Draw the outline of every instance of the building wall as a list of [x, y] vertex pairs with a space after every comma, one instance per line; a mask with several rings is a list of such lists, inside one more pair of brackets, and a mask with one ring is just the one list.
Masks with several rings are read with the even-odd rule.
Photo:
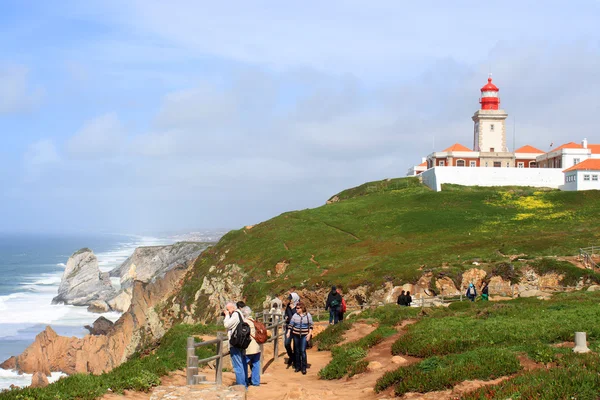
[[[600, 190], [600, 171], [596, 170], [597, 171], [590, 171], [578, 170], [577, 173], [576, 190], [580, 191], [583, 190]], [[585, 175], [589, 176], [589, 180], [585, 180]], [[598, 180], [593, 180], [594, 176], [596, 176]]]
[[[535, 163], [536, 163], [535, 159], [519, 159], [518, 157], [515, 161], [515, 167], [519, 168], [518, 167], [518, 163], [520, 163], [520, 162], [524, 163], [524, 167], [522, 168], [536, 168]], [[530, 166], [532, 162], [533, 164], [534, 162], [534, 166]]]
[[564, 173], [564, 184], [562, 190], [569, 191], [576, 191], [577, 189], [577, 171], [572, 171]]
[[509, 185], [522, 186], [561, 188], [564, 184], [564, 179], [562, 170], [558, 169], [543, 169], [533, 168], [529, 169], [511, 168], [484, 168], [442, 167], [444, 168], [433, 168], [426, 171], [421, 174], [423, 183], [435, 191], [441, 191], [441, 184], [448, 183], [470, 186], [511, 186]]

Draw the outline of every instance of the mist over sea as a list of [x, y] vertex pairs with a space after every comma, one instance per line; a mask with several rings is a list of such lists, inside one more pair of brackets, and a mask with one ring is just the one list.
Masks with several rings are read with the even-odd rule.
[[[204, 231], [186, 235], [158, 237], [110, 234], [92, 235], [45, 235], [23, 234], [0, 234], [0, 362], [20, 353], [34, 341], [36, 335], [50, 325], [60, 335], [82, 337], [89, 332], [82, 326], [91, 323], [101, 315], [114, 321], [121, 315], [115, 312], [100, 314], [88, 313], [85, 307], [80, 307], [51, 304], [52, 298], [57, 295], [58, 288], [65, 265], [70, 255], [77, 250], [84, 247], [92, 249], [98, 258], [100, 271], [108, 271], [119, 265], [131, 255], [136, 247], [169, 244], [182, 240], [215, 241], [219, 239], [223, 232], [219, 231]], [[31, 375], [18, 375], [13, 372], [0, 369], [0, 389], [7, 388], [12, 384], [20, 386], [30, 385]], [[53, 379], [57, 379], [60, 374], [53, 374]]]

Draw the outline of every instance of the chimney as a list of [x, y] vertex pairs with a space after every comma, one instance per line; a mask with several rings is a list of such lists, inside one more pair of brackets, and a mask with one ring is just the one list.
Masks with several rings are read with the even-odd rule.
[[427, 158], [426, 157], [422, 157], [421, 160], [422, 160], [421, 163], [428, 161], [427, 160]]
[[586, 149], [588, 148], [588, 143], [586, 138], [584, 138], [581, 143], [583, 148]]

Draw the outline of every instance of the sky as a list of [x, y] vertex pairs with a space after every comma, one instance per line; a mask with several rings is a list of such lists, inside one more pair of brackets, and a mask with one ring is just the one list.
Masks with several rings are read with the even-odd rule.
[[286, 211], [320, 206], [336, 192], [370, 181], [402, 176], [430, 152], [441, 150], [457, 142], [472, 147], [472, 115], [478, 108], [479, 92], [490, 72], [500, 91], [502, 106], [508, 113], [509, 149], [529, 144], [546, 151], [551, 143], [580, 142], [600, 143], [598, 119], [600, 112], [600, 1], [456, 1], [340, 0], [303, 2], [156, 0], [0, 0], [0, 232], [102, 232], [143, 233], [219, 228], [237, 228], [262, 221]]

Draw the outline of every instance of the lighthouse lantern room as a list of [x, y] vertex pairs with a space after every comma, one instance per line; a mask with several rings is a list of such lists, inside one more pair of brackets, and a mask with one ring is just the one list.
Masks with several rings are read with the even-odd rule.
[[499, 89], [492, 82], [491, 73], [489, 78], [488, 76], [488, 83], [481, 88], [481, 95], [480, 102], [482, 110], [498, 110], [500, 102], [499, 95], [498, 96]]

